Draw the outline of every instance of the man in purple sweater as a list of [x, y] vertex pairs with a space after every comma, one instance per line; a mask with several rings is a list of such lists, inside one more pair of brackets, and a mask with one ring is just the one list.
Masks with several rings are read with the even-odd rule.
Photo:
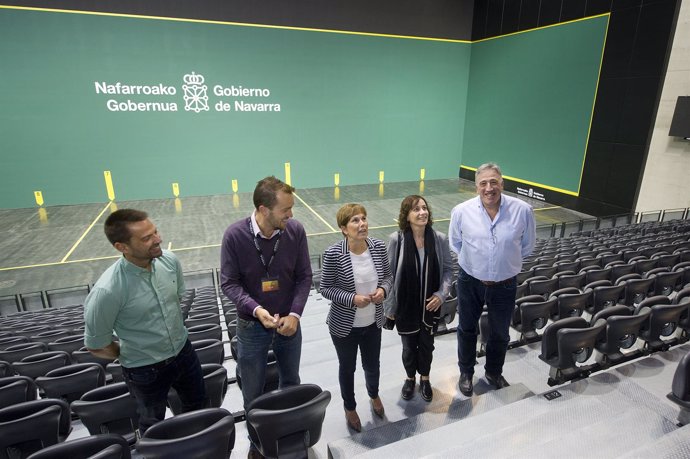
[[251, 216], [240, 220], [229, 226], [224, 234], [221, 251], [221, 287], [226, 296], [237, 305], [238, 368], [242, 381], [242, 389], [245, 411], [251, 401], [263, 393], [268, 351], [272, 344], [279, 370], [280, 387], [300, 384], [299, 369], [302, 339], [299, 323], [311, 286], [312, 274], [305, 231], [302, 225], [292, 218], [294, 188], [273, 177], [266, 177], [258, 182], [253, 195], [255, 210]]

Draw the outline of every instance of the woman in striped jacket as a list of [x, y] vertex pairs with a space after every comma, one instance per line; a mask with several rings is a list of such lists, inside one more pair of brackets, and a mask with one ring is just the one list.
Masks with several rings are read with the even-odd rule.
[[377, 416], [384, 417], [384, 408], [378, 394], [380, 369], [381, 328], [384, 322], [383, 302], [392, 285], [392, 276], [388, 261], [385, 243], [381, 240], [369, 238], [366, 209], [360, 204], [346, 204], [337, 211], [336, 219], [345, 239], [329, 247], [324, 253], [320, 289], [322, 296], [332, 301], [327, 321], [339, 362], [339, 382], [348, 426], [356, 431], [361, 431], [361, 422], [356, 410], [354, 390], [354, 378], [358, 348], [361, 354], [366, 385], [372, 409]]

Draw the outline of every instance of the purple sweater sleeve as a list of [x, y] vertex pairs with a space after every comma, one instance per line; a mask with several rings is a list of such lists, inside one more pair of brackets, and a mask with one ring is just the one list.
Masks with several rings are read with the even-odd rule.
[[221, 272], [221, 289], [229, 299], [237, 305], [238, 313], [243, 313], [244, 315], [253, 316], [254, 309], [258, 306], [258, 302], [251, 297], [244, 287], [241, 281], [242, 275], [240, 268], [240, 260], [247, 259], [243, 256], [244, 246], [237, 239], [241, 236], [239, 232], [236, 223], [227, 228], [224, 234], [221, 249], [221, 260], [220, 264]]
[[312, 272], [307, 243], [306, 232], [300, 224], [295, 235], [297, 248], [295, 270], [295, 288], [290, 312], [295, 313], [301, 316], [305, 307], [312, 284]]

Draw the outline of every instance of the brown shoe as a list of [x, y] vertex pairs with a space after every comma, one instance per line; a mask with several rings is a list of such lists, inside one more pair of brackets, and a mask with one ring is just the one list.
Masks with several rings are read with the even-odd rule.
[[356, 410], [349, 410], [345, 409], [345, 416], [348, 427], [357, 432], [361, 432], [361, 423], [360, 419]]
[[250, 459], [264, 459], [264, 457], [257, 449], [251, 448], [250, 449], [248, 452], [247, 458]]
[[383, 418], [385, 413], [385, 410], [381, 400], [379, 396], [374, 399], [370, 399], [371, 406], [373, 411], [379, 418]]

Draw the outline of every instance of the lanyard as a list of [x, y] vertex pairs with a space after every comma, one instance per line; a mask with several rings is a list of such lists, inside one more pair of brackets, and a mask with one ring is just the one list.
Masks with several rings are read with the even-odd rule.
[[273, 261], [278, 250], [280, 239], [282, 235], [282, 231], [279, 231], [278, 235], [276, 236], [276, 240], [274, 244], [271, 257], [267, 264], [266, 262], [261, 249], [259, 245], [257, 236], [254, 234], [251, 220], [250, 218], [249, 225], [249, 230], [252, 236], [255, 247], [259, 256], [259, 258], [266, 271], [267, 275], [269, 275], [269, 270], [270, 266]]

